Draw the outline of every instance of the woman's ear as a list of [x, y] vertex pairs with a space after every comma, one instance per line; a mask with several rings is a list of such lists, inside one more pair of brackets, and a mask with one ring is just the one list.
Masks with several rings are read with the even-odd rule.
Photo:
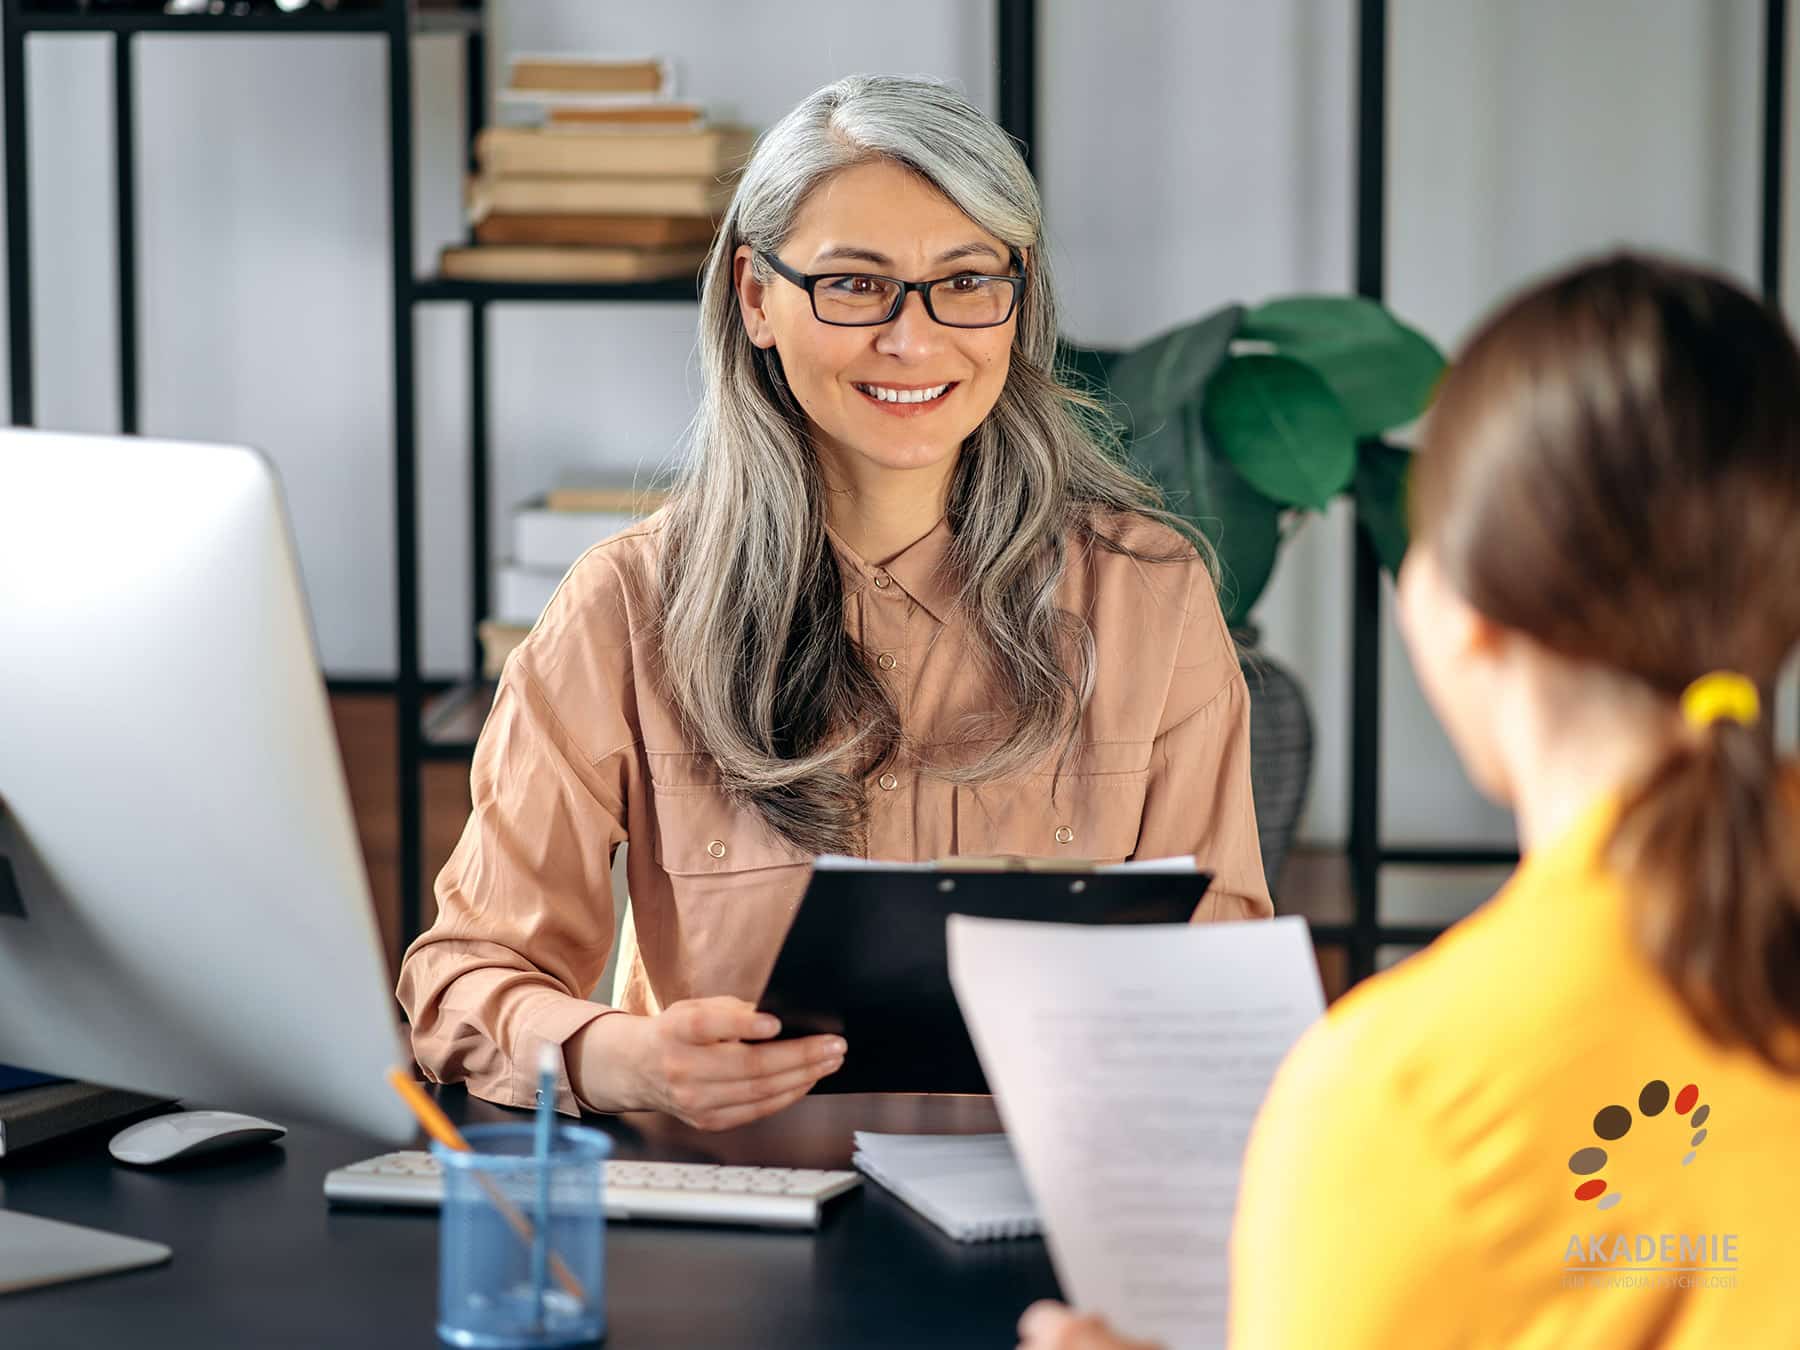
[[733, 261], [734, 285], [747, 335], [754, 346], [766, 349], [775, 345], [773, 329], [764, 307], [767, 287], [755, 278], [751, 251], [748, 245], [739, 245], [734, 253]]
[[1428, 646], [1433, 653], [1455, 662], [1492, 652], [1501, 635], [1496, 625], [1466, 602], [1456, 590], [1449, 585], [1430, 550], [1417, 541], [1409, 549], [1396, 580], [1396, 614], [1401, 632], [1417, 661], [1426, 655], [1419, 648]]

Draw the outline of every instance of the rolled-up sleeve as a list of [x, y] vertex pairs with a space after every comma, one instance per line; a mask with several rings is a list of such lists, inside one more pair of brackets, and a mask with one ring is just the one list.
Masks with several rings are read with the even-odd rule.
[[[414, 1055], [430, 1080], [463, 1083], [477, 1096], [506, 1105], [527, 1106], [534, 1102], [541, 1045], [561, 1047], [583, 1027], [612, 1010], [587, 998], [602, 973], [615, 930], [610, 872], [614, 850], [626, 837], [622, 776], [609, 783], [605, 760], [591, 760], [575, 743], [529, 669], [529, 653], [523, 648], [509, 660], [475, 753], [471, 774], [472, 812], [454, 852], [436, 881], [437, 918], [403, 958], [397, 992], [410, 1020]], [[572, 1114], [579, 1109], [560, 1052], [556, 1108]]]
[[1202, 868], [1214, 873], [1214, 882], [1193, 917], [1195, 921], [1268, 917], [1274, 912], [1263, 870], [1252, 796], [1248, 689], [1207, 572], [1196, 564], [1184, 605], [1182, 637], [1160, 727], [1152, 748], [1144, 809], [1135, 857], [1147, 858], [1195, 854]]

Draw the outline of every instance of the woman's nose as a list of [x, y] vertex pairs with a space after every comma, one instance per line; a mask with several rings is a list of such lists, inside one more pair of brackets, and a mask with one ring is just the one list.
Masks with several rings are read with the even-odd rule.
[[906, 296], [899, 313], [882, 328], [876, 339], [877, 350], [890, 355], [905, 355], [930, 348], [937, 340], [938, 325], [931, 317], [926, 307], [923, 292], [912, 292]]

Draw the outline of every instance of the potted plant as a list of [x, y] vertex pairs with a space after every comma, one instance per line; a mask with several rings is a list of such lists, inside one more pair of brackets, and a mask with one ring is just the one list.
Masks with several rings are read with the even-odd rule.
[[1228, 623], [1243, 649], [1251, 687], [1253, 773], [1266, 870], [1273, 884], [1304, 803], [1311, 762], [1311, 725], [1299, 684], [1258, 650], [1252, 613], [1272, 574], [1283, 541], [1340, 495], [1355, 499], [1358, 522], [1385, 568], [1396, 571], [1406, 549], [1405, 498], [1410, 452], [1383, 437], [1421, 415], [1445, 363], [1434, 344], [1375, 302], [1354, 297], [1296, 296], [1250, 308], [1233, 303], [1123, 352], [1063, 344], [1064, 365], [1104, 401], [1137, 466], [1158, 482], [1171, 508], [1210, 542], [1221, 564], [1221, 600]]

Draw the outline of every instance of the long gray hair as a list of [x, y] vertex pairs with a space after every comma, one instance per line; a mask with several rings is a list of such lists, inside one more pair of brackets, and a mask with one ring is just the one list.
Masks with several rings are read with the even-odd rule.
[[[852, 75], [812, 94], [758, 140], [704, 267], [699, 340], [704, 390], [693, 426], [690, 462], [668, 505], [660, 579], [663, 672], [693, 741], [715, 760], [722, 788], [795, 846], [813, 852], [860, 852], [866, 818], [865, 778], [904, 751], [921, 761], [925, 748], [907, 743], [897, 710], [844, 626], [842, 582], [824, 530], [824, 495], [807, 420], [783, 378], [779, 355], [751, 343], [738, 309], [732, 265], [738, 245], [774, 252], [784, 243], [808, 194], [840, 170], [874, 160], [890, 161], [919, 174], [986, 231], [1030, 255], [1008, 376], [993, 410], [965, 443], [947, 495], [953, 541], [946, 560], [960, 584], [959, 610], [995, 711], [964, 736], [992, 747], [972, 761], [918, 764], [954, 782], [980, 782], [1028, 769], [1059, 744], [1071, 754], [1092, 683], [1093, 641], [1087, 622], [1054, 604], [1068, 541], [1131, 553], [1094, 526], [1097, 512], [1132, 511], [1171, 523], [1154, 488], [1125, 470], [1100, 402], [1059, 379], [1055, 364], [1057, 320], [1035, 182], [1010, 137], [950, 87], [931, 79]], [[1154, 562], [1194, 556], [1185, 552], [1139, 556]], [[758, 279], [774, 281], [757, 260]]]

